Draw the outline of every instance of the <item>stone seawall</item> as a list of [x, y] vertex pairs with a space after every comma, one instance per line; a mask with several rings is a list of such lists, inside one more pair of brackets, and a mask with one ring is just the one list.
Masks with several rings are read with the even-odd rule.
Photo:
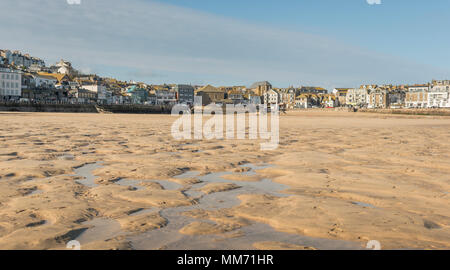
[[337, 107], [335, 108], [314, 108], [300, 109], [298, 108], [289, 110], [292, 111], [302, 111], [309, 112], [307, 111], [314, 112], [349, 112], [354, 110], [352, 108], [344, 107]]
[[414, 115], [420, 115], [441, 116], [450, 116], [450, 108], [433, 109], [429, 108], [430, 109], [358, 109], [358, 112], [376, 113], [387, 114], [395, 114]]
[[97, 107], [102, 111], [112, 113], [120, 113], [141, 114], [170, 114], [172, 109], [172, 106], [166, 105], [103, 105]]
[[97, 109], [96, 109], [95, 105], [85, 104], [31, 104], [25, 103], [0, 103], [0, 111], [21, 112], [56, 112], [79, 113], [97, 113]]
[[119, 113], [142, 114], [150, 114], [171, 113], [171, 106], [161, 106], [139, 105], [103, 105], [99, 106], [94, 104], [45, 104], [11, 103], [0, 103], [0, 111], [19, 112], [50, 112], [73, 113]]

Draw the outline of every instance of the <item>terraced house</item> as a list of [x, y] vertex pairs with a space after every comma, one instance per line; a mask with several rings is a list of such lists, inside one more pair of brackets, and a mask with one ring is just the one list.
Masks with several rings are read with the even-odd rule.
[[0, 100], [19, 100], [22, 94], [22, 75], [20, 72], [11, 70], [6, 68], [1, 68], [0, 71]]
[[296, 92], [294, 88], [288, 88], [286, 89], [280, 89], [279, 94], [280, 92], [280, 103], [284, 105], [285, 107], [289, 109], [294, 108], [295, 102], [295, 94]]
[[338, 106], [338, 102], [336, 96], [332, 94], [320, 94], [319, 96], [320, 100], [320, 104], [322, 107], [329, 108], [334, 108]]
[[350, 88], [336, 88], [331, 92], [336, 96], [339, 106], [343, 106], [346, 105], [346, 97], [348, 92]]
[[450, 108], [450, 81], [433, 81], [430, 87], [428, 95], [428, 107], [433, 108]]
[[389, 100], [388, 98], [389, 94], [388, 90], [384, 89], [379, 88], [371, 90], [368, 94], [368, 96], [367, 103], [368, 101], [367, 107], [370, 108], [388, 108], [389, 106]]
[[263, 94], [264, 100], [264, 104], [273, 105], [281, 104], [280, 103], [280, 93], [277, 91], [273, 89], [270, 90]]
[[188, 104], [192, 105], [194, 102], [194, 89], [191, 85], [187, 85], [177, 84], [173, 89], [177, 94], [178, 103], [184, 104]]
[[225, 99], [225, 92], [217, 88], [210, 85], [207, 85], [195, 91], [196, 96], [201, 96], [202, 98], [202, 105], [208, 105], [212, 103], [223, 103]]
[[310, 108], [314, 107], [312, 106], [317, 106], [318, 103], [319, 105], [319, 97], [315, 94], [307, 93], [303, 93], [305, 94], [301, 94], [295, 98], [295, 108], [305, 109]]
[[400, 89], [394, 89], [389, 92], [388, 100], [390, 109], [391, 108], [396, 109], [405, 107], [405, 96], [406, 94], [404, 90]]
[[405, 107], [408, 108], [427, 108], [428, 106], [428, 96], [430, 88], [431, 87], [427, 84], [422, 84], [424, 85], [419, 85], [409, 86], [405, 95]]
[[346, 96], [346, 104], [352, 106], [359, 107], [363, 107], [367, 106], [368, 93], [368, 89], [366, 88], [360, 88], [358, 89], [349, 89]]

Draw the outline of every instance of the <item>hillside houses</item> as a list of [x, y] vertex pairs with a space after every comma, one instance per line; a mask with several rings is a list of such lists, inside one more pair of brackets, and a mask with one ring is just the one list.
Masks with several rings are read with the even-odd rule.
[[7, 63], [10, 65], [17, 67], [23, 67], [28, 68], [33, 65], [38, 66], [45, 66], [45, 62], [39, 58], [31, 56], [28, 54], [24, 54], [19, 51], [1, 50], [0, 51], [0, 57], [2, 60], [3, 64]]
[[433, 80], [429, 83], [409, 85], [380, 85], [370, 84], [362, 85], [356, 88], [335, 88], [330, 92], [325, 88], [318, 86], [305, 86], [281, 88], [274, 87], [269, 81], [262, 81], [256, 82], [247, 87], [242, 85], [228, 85], [216, 87], [211, 85], [171, 84], [151, 84], [133, 81], [123, 81], [113, 78], [102, 77], [95, 74], [84, 74], [77, 70], [68, 60], [62, 60], [48, 67], [43, 60], [18, 51], [0, 50], [0, 101], [5, 102], [11, 101], [36, 102], [59, 102], [82, 103], [162, 105], [170, 106], [178, 103], [193, 106], [196, 100], [202, 99], [203, 106], [213, 103], [221, 105], [235, 104], [276, 105], [284, 109], [328, 108], [343, 107], [350, 107], [376, 109], [395, 108], [450, 108], [450, 80]]

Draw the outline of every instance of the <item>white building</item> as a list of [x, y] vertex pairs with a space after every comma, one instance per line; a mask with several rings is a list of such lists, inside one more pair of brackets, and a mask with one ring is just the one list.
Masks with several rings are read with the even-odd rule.
[[176, 93], [175, 91], [167, 90], [157, 90], [155, 91], [156, 99], [156, 104], [162, 105], [165, 104], [175, 104], [177, 101]]
[[7, 60], [8, 60], [9, 65], [13, 63], [17, 66], [24, 66], [28, 68], [32, 65], [36, 65], [41, 67], [45, 67], [45, 62], [39, 58], [33, 57], [28, 54], [22, 54], [21, 52], [17, 51], [12, 52], [9, 50], [0, 50], [0, 57], [2, 57]]
[[44, 88], [48, 89], [55, 88], [56, 82], [57, 84], [57, 79], [56, 79], [53, 77], [41, 75], [33, 75], [34, 83], [35, 87], [40, 88]]
[[1, 99], [19, 99], [22, 93], [22, 74], [19, 72], [10, 70], [10, 69], [9, 69], [4, 68], [0, 69], [0, 95]]
[[93, 85], [83, 85], [82, 88], [93, 92], [97, 93], [97, 99], [100, 101], [107, 103], [112, 103], [112, 92], [107, 90], [106, 86], [105, 85], [95, 84]]
[[333, 94], [327, 94], [322, 96], [322, 105], [326, 108], [333, 108], [338, 107], [339, 103], [337, 97]]
[[346, 103], [347, 105], [363, 107], [367, 106], [368, 102], [369, 94], [367, 89], [365, 88], [360, 88], [358, 89], [349, 89], [346, 96]]
[[442, 83], [444, 84], [436, 84], [431, 86], [428, 95], [428, 107], [431, 108], [450, 108], [450, 84], [446, 84]]
[[264, 98], [264, 104], [279, 104], [280, 102], [280, 94], [276, 91], [272, 89], [266, 91], [263, 96]]
[[415, 85], [413, 86], [409, 86], [405, 96], [405, 107], [408, 108], [427, 108], [428, 106], [428, 97], [430, 89], [429, 85]]
[[56, 63], [52, 68], [58, 72], [56, 73], [63, 74], [69, 75], [74, 74], [74, 70], [72, 67], [71, 63], [67, 61], [61, 59], [60, 62]]
[[106, 86], [98, 84], [94, 84], [90, 85], [82, 85], [82, 88], [88, 90], [98, 93], [106, 91]]

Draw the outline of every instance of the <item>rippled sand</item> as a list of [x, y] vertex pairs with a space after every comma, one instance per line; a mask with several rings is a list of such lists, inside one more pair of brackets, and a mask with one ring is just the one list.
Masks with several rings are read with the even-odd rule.
[[[155, 249], [192, 248], [295, 249], [362, 248], [370, 240], [379, 240], [384, 249], [450, 249], [450, 118], [440, 117], [399, 116], [338, 112], [289, 112], [280, 119], [280, 147], [274, 151], [260, 151], [260, 141], [246, 140], [176, 141], [170, 136], [171, 124], [176, 118], [166, 115], [59, 114], [29, 113], [0, 113], [0, 249], [64, 249], [67, 242], [75, 239], [80, 241], [83, 249]], [[270, 164], [251, 169], [246, 164]]]

